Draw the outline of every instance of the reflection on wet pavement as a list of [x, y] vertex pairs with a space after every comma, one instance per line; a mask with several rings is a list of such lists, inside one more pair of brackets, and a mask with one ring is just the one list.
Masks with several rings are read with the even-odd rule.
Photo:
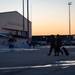
[[59, 66], [63, 68], [67, 68], [72, 65], [75, 65], [75, 60], [72, 60], [68, 61], [55, 61], [55, 63], [51, 64], [42, 65], [32, 66], [24, 66], [12, 67], [4, 67], [0, 68], [0, 70], [7, 70], [10, 69], [8, 70], [17, 69], [28, 69], [35, 68], [39, 68], [52, 67], [58, 67]]
[[[72, 61], [57, 61], [53, 64], [41, 65], [37, 66], [33, 66], [33, 68], [39, 68], [46, 67], [50, 67], [61, 66], [64, 68], [66, 68], [72, 65], [75, 65], [75, 60], [70, 60]], [[63, 66], [64, 66], [65, 67], [63, 67]]]
[[10, 49], [6, 48], [8, 49], [5, 48], [4, 49], [0, 49], [0, 52], [15, 52], [26, 51], [32, 51], [41, 50], [38, 48], [31, 48], [29, 49], [25, 48], [27, 49], [23, 48], [19, 49], [19, 48]]

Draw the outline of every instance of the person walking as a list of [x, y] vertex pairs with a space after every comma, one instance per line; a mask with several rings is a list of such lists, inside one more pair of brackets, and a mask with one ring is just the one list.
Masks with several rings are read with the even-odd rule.
[[60, 48], [62, 45], [62, 41], [59, 35], [60, 34], [57, 34], [56, 39], [56, 52], [57, 54], [55, 55], [59, 56], [59, 53], [60, 51], [63, 56], [63, 53], [61, 49]]
[[51, 39], [50, 44], [51, 42], [50, 47], [50, 49], [48, 54], [47, 54], [49, 57], [52, 52], [53, 49], [55, 53], [56, 56], [55, 44], [55, 36], [53, 35], [51, 35]]

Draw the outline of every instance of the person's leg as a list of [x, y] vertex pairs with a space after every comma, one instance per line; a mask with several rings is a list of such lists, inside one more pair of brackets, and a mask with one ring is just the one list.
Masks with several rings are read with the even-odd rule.
[[63, 53], [61, 49], [60, 48], [59, 46], [59, 53], [60, 51], [63, 56]]
[[54, 51], [55, 55], [54, 56], [58, 55], [57, 54], [57, 50], [56, 47], [54, 47]]
[[53, 48], [51, 46], [48, 54], [50, 56], [51, 53]]
[[56, 49], [56, 56], [59, 56], [59, 46], [57, 46]]

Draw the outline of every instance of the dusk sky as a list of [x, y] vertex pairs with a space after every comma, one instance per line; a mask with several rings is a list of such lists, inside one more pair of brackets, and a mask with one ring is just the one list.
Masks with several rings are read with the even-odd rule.
[[[48, 35], [55, 34], [53, 35], [60, 34], [60, 35], [65, 34], [63, 35], [69, 34], [69, 9], [68, 2], [72, 2], [71, 9], [71, 34], [75, 34], [75, 0], [29, 0], [30, 12], [30, 17], [29, 17], [32, 22], [32, 35]], [[0, 0], [0, 12], [16, 11], [17, 11], [22, 14], [23, 13], [22, 10], [22, 0]], [[24, 0], [25, 2], [25, 7], [24, 5], [25, 9], [25, 17], [27, 17], [26, 10], [26, 1], [28, 0]]]

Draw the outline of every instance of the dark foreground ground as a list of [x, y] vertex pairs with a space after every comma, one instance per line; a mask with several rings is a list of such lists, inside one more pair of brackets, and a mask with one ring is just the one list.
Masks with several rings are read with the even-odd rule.
[[38, 50], [28, 51], [21, 51], [17, 52], [13, 51], [9, 52], [0, 52], [0, 75], [67, 75], [65, 74], [70, 75], [75, 75], [75, 48], [68, 48], [68, 50], [70, 54], [69, 56], [64, 55], [66, 54], [62, 55], [60, 53], [60, 56], [54, 56], [53, 52], [51, 56], [47, 56], [47, 54], [49, 50], [49, 48], [42, 48]]

